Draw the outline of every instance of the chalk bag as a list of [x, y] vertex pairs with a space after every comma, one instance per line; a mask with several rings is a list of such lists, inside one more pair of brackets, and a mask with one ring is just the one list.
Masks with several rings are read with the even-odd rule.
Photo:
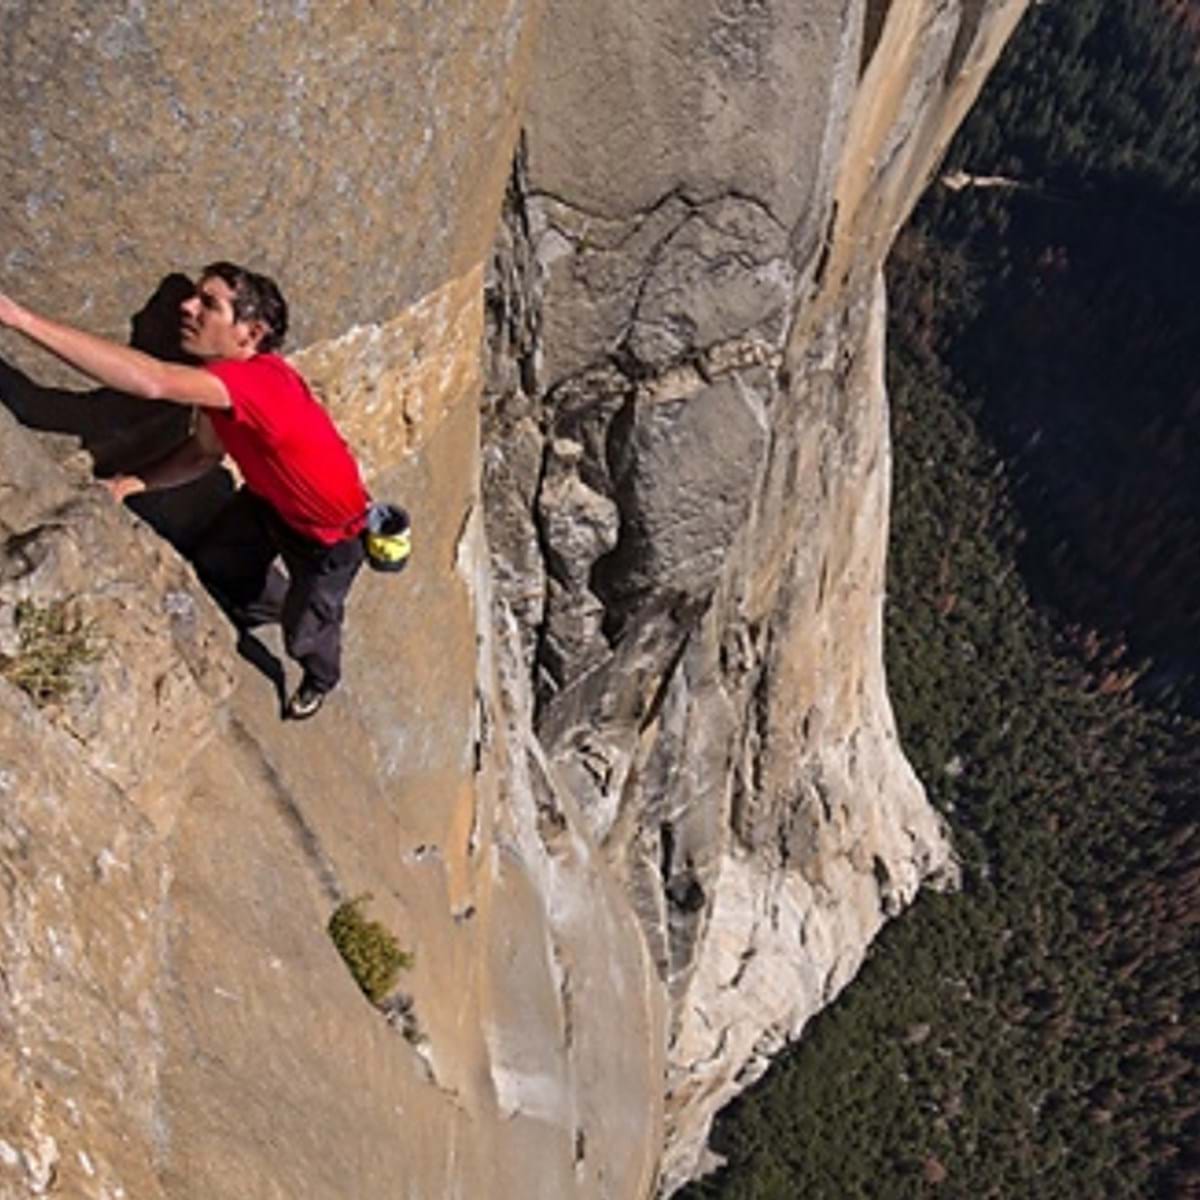
[[408, 514], [402, 507], [373, 501], [368, 510], [364, 538], [368, 564], [372, 569], [385, 572], [398, 572], [406, 566], [411, 552], [411, 526]]

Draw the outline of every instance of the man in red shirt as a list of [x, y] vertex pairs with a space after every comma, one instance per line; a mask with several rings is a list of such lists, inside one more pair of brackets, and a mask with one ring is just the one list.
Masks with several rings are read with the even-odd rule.
[[[0, 293], [0, 325], [13, 329], [104, 385], [141, 398], [171, 401], [196, 408], [193, 434], [174, 451], [138, 473], [105, 481], [118, 501], [139, 492], [177, 486], [199, 477], [229, 454], [246, 481], [201, 537], [192, 555], [199, 575], [241, 628], [276, 620], [282, 624], [287, 652], [304, 667], [303, 679], [287, 703], [287, 715], [298, 720], [314, 715], [340, 676], [341, 634], [346, 597], [365, 556], [360, 535], [369, 501], [352, 454], [300, 375], [275, 353], [287, 331], [287, 306], [273, 280], [225, 261], [206, 266], [192, 296], [181, 305], [181, 347], [199, 366], [170, 363], [38, 315]], [[287, 565], [286, 579], [273, 567], [277, 556]]]

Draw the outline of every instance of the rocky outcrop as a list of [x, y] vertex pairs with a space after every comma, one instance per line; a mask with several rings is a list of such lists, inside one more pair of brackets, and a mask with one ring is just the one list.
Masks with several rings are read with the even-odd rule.
[[[6, 53], [2, 289], [87, 327], [158, 348], [181, 282], [161, 273], [220, 257], [250, 260], [279, 276], [296, 309], [296, 356], [362, 457], [374, 491], [403, 498], [417, 517], [417, 555], [400, 580], [365, 579], [352, 598], [346, 683], [313, 726], [279, 725], [270, 639], [240, 659], [222, 619], [157, 527], [186, 549], [198, 493], [123, 514], [87, 483], [89, 463], [134, 467], [183, 434], [178, 414], [92, 393], [10, 339], [0, 345], [0, 398], [25, 427], [0, 412], [0, 655], [9, 666], [31, 652], [20, 631], [31, 613], [56, 615], [59, 644], [75, 647], [63, 692], [31, 697], [7, 670], [0, 691], [0, 1194], [96, 1197], [651, 1196], [701, 1170], [711, 1115], [851, 979], [873, 934], [923, 883], [953, 875], [949, 847], [897, 745], [882, 672], [881, 610], [889, 480], [880, 263], [1023, 4], [1018, 0], [601, 2], [474, 0], [449, 6], [191, 5], [184, 16], [111, 2], [75, 16], [20, 3], [0, 17]], [[361, 998], [323, 932], [335, 904], [365, 893], [416, 960], [383, 1013]]]
[[[491, 621], [478, 489], [482, 275], [508, 177], [538, 6], [481, 2], [432, 10], [343, 4], [189, 9], [186, 18], [117, 3], [76, 18], [23, 5], [5, 11], [4, 223], [12, 232], [0, 288], [122, 339], [126, 314], [145, 345], [184, 286], [165, 271], [224, 256], [257, 262], [280, 278], [297, 317], [296, 356], [362, 457], [375, 491], [405, 499], [417, 518], [417, 555], [402, 578], [364, 577], [352, 598], [346, 682], [315, 724], [281, 725], [275, 688], [279, 646], [268, 638], [240, 660], [231, 634], [183, 561], [144, 524], [89, 485], [78, 441], [108, 469], [137, 466], [186, 432], [171, 413], [79, 387], [13, 339], [4, 340], [0, 395], [42, 439], [6, 420], [1, 439], [0, 652], [11, 669], [0, 683], [3, 806], [0, 810], [0, 1194], [110, 1198], [426, 1196], [633, 1196], [651, 1191], [661, 1142], [662, 1000], [632, 913], [527, 731]], [[415, 957], [383, 1013], [368, 1005], [336, 954], [324, 928], [337, 903], [368, 892], [370, 910]], [[29, 612], [63, 612], [66, 632], [88, 631], [64, 696], [34, 699], [11, 682], [32, 652], [17, 628]], [[169, 508], [147, 503], [141, 515], [186, 546], [199, 496]]]
[[501, 603], [522, 618], [539, 738], [633, 900], [669, 1000], [666, 1189], [701, 1167], [709, 1118], [853, 976], [875, 931], [927, 882], [949, 882], [954, 872], [944, 834], [898, 748], [882, 670], [881, 617], [889, 480], [881, 260], [1022, 6], [999, 4], [664, 4], [640, 18], [619, 3], [557, 4], [544, 20], [538, 71], [489, 294], [496, 351], [485, 430], [485, 490]]

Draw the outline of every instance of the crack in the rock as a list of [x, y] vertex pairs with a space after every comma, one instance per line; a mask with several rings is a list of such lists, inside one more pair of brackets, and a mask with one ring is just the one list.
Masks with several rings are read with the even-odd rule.
[[983, 21], [985, 5], [984, 0], [963, 0], [959, 26], [943, 74], [944, 84], [950, 84], [961, 69], [973, 46]]
[[721, 188], [710, 194], [691, 195], [684, 186], [676, 186], [663, 193], [647, 206], [639, 208], [628, 214], [614, 214], [592, 209], [547, 189], [534, 187], [525, 194], [529, 200], [548, 200], [584, 217], [616, 224], [642, 221], [657, 214], [671, 203], [680, 203], [689, 209], [689, 215], [727, 199], [731, 199], [756, 207], [782, 231], [788, 233], [788, 227], [775, 213], [769, 204], [760, 197], [733, 187]]
[[753, 943], [753, 938], [757, 935], [757, 922], [750, 934], [751, 942], [739, 955], [738, 965], [733, 975], [724, 986], [727, 989], [732, 990], [739, 987], [751, 963], [757, 956], [758, 952], [757, 948]]
[[345, 894], [333, 865], [324, 850], [316, 832], [306, 819], [300, 806], [265, 753], [261, 745], [236, 717], [230, 717], [230, 728], [236, 742], [246, 752], [257, 769], [262, 781], [269, 789], [279, 812], [295, 835], [298, 846], [314, 871], [319, 884], [329, 900], [336, 904], [344, 902]]
[[[697, 199], [678, 187], [667, 192], [651, 205], [628, 217], [611, 217], [588, 211], [550, 192], [534, 191], [525, 196], [526, 201], [544, 199], [590, 219], [629, 224], [630, 229], [612, 245], [590, 248], [577, 233], [554, 219], [553, 214], [543, 210], [549, 227], [573, 245], [577, 254], [583, 247], [601, 255], [619, 254], [647, 223], [671, 204], [681, 204], [685, 210], [641, 256], [640, 275], [635, 284], [625, 285], [633, 289], [629, 319], [616, 338], [617, 353], [636, 365], [638, 360], [627, 348], [638, 322], [646, 323], [639, 315], [645, 299], [647, 287], [653, 279], [666, 247], [693, 218], [697, 218], [712, 231], [722, 236], [730, 236], [729, 231], [713, 220], [711, 210], [727, 200], [754, 208], [767, 219], [786, 237], [791, 236], [788, 228], [762, 199], [733, 188], [725, 189], [710, 196]], [[710, 264], [732, 257], [747, 269], [759, 269], [775, 261], [788, 262], [786, 254], [757, 259], [748, 254], [728, 251], [711, 258], [701, 255], [702, 260]], [[584, 275], [576, 281], [593, 296], [599, 289]]]
[[442, 1081], [437, 1073], [428, 1039], [422, 1038], [409, 1042], [422, 1065], [422, 1070], [426, 1080], [436, 1091], [444, 1097], [461, 1113], [467, 1111], [467, 1106], [459, 1089]]
[[[690, 1070], [694, 1072], [719, 1062], [723, 1057], [729, 1041], [730, 1032], [727, 1026], [720, 1029], [714, 1049], [706, 1056], [692, 1060], [688, 1065]], [[711, 1022], [706, 1020], [705, 1023], [712, 1029]]]
[[573, 1049], [575, 1038], [575, 1019], [573, 985], [571, 971], [563, 959], [561, 950], [558, 944], [554, 943], [551, 948], [554, 962], [560, 973], [558, 988], [560, 1008], [563, 1024], [562, 1046], [564, 1053], [568, 1053]]
[[[735, 188], [722, 188], [702, 197], [682, 186], [669, 189], [648, 205], [627, 216], [617, 216], [571, 201], [549, 189], [530, 187], [526, 172], [527, 144], [522, 140], [515, 157], [506, 217], [513, 246], [499, 259], [495, 327], [509, 343], [509, 355], [521, 356], [526, 334], [538, 341], [537, 325], [520, 316], [538, 283], [529, 273], [536, 261], [537, 215], [578, 253], [589, 250], [599, 256], [621, 255], [637, 237], [648, 234], [647, 223], [667, 215], [667, 226], [637, 255], [636, 274], [615, 290], [627, 293], [630, 317], [618, 330], [612, 352], [551, 385], [539, 397], [533, 389], [543, 438], [553, 436], [561, 397], [570, 395], [570, 387], [605, 367], [616, 374], [607, 391], [623, 386], [629, 389], [617, 412], [607, 419], [607, 447], [596, 467], [601, 477], [588, 484], [613, 501], [617, 499], [611, 433], [639, 400], [654, 401], [656, 391], [695, 393], [724, 377], [763, 366], [778, 368], [783, 360], [775, 339], [743, 335], [700, 348], [689, 347], [677, 362], [661, 369], [641, 361], [629, 348], [636, 330], [649, 324], [641, 315], [649, 289], [672, 242], [695, 216], [707, 231], [734, 244], [716, 254], [697, 253], [708, 266], [732, 262], [747, 271], [769, 269], [771, 262], [786, 262], [786, 256], [755, 257], [753, 243], [722, 223], [717, 210], [722, 203], [745, 207], [741, 220], [753, 222], [753, 212], [786, 235], [786, 228], [766, 201]], [[548, 604], [532, 633], [537, 720], [561, 689], [560, 670], [550, 670], [552, 623]], [[549, 446], [545, 446], [532, 490], [531, 528], [546, 577], [565, 587], [567, 582], [555, 563], [545, 518], [539, 507], [551, 466]], [[615, 606], [594, 583], [589, 588], [605, 609], [600, 631], [611, 650], [635, 602], [631, 596]], [[587, 230], [571, 229], [570, 216], [607, 223], [611, 244], [592, 244]], [[629, 527], [627, 514], [618, 503], [619, 524], [616, 547], [596, 562], [610, 560], [635, 532]], [[599, 286], [584, 271], [577, 282], [591, 295]], [[644, 720], [652, 721], [661, 700], [662, 692], [651, 700]], [[521, 332], [506, 331], [511, 318], [520, 322]], [[673, 656], [672, 670], [686, 642], [686, 633]]]

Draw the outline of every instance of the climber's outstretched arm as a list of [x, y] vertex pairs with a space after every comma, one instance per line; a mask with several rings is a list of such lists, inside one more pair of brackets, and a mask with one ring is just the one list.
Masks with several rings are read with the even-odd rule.
[[202, 407], [229, 408], [231, 398], [218, 376], [200, 368], [160, 361], [136, 349], [113, 342], [32, 312], [0, 292], [0, 325], [14, 330], [102, 384], [138, 398], [169, 401]]

